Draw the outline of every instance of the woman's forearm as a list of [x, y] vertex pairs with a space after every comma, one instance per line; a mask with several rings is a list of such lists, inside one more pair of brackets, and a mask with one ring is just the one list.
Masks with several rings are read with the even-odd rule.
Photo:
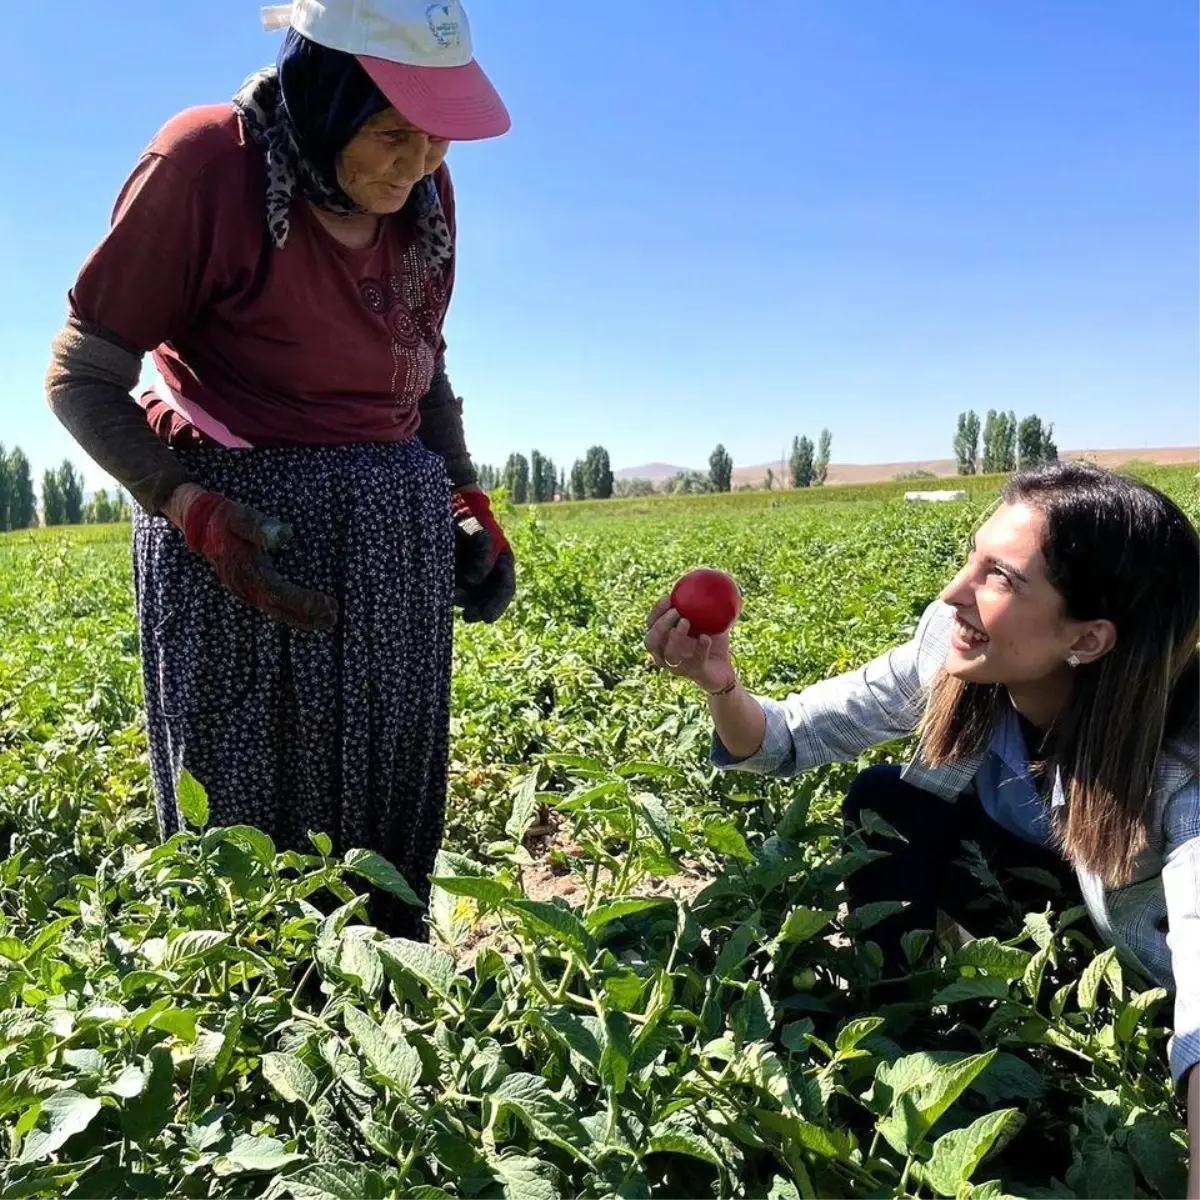
[[129, 394], [139, 381], [140, 357], [91, 330], [69, 323], [56, 337], [46, 381], [47, 400], [53, 412], [93, 461], [125, 487], [148, 513], [162, 512], [176, 490], [191, 479], [172, 451], [160, 441], [148, 425], [145, 414]]
[[726, 694], [709, 696], [709, 706], [718, 738], [730, 755], [737, 759], [749, 758], [761, 748], [765, 734], [766, 722], [762, 706], [739, 684]]

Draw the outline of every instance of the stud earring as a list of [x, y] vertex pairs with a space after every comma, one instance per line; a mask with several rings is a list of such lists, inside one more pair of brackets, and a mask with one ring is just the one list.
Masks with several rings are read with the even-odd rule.
[[1067, 656], [1066, 661], [1070, 667], [1077, 668], [1080, 664], [1080, 660], [1077, 654], [1072, 653]]

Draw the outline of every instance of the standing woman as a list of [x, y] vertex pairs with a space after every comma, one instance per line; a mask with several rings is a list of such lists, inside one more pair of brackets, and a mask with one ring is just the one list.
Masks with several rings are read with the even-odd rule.
[[[69, 296], [69, 321], [55, 340], [47, 384], [49, 405], [90, 456], [135, 496], [134, 565], [152, 771], [162, 835], [179, 829], [176, 784], [185, 767], [207, 787], [213, 824], [256, 824], [283, 848], [310, 849], [308, 831], [328, 833], [338, 852], [365, 846], [392, 860], [423, 899], [444, 826], [453, 602], [469, 621], [499, 618], [515, 589], [512, 553], [479, 488], [464, 441], [460, 407], [446, 379], [442, 328], [455, 274], [455, 218], [446, 154], [450, 141], [497, 137], [510, 126], [504, 105], [473, 58], [466, 17], [459, 4], [404, 0], [296, 0], [276, 66], [251, 76], [230, 103], [185, 110], [158, 133], [121, 191], [108, 234], [87, 260]], [[421, 912], [375, 893], [371, 919], [390, 932], [425, 937]], [[146, 353], [153, 354], [157, 380], [138, 405], [131, 400]]]
[[1175, 994], [1174, 1032], [1168, 1049], [1171, 1071], [1186, 1097], [1192, 1161], [1188, 1196], [1200, 1200], [1200, 674], [1200, 538], [1180, 508], [1154, 488], [1082, 464], [1061, 464], [1012, 477], [997, 509], [976, 533], [969, 559], [925, 613], [912, 640], [850, 673], [814, 684], [781, 702], [744, 691], [730, 662], [728, 636], [694, 638], [666, 598], [651, 613], [645, 643], [656, 664], [691, 679], [707, 692], [715, 729], [713, 760], [721, 768], [790, 777], [821, 764], [852, 761], [873, 746], [921, 731], [917, 755], [906, 767], [874, 766], [857, 775], [842, 810], [851, 826], [869, 809], [896, 827], [904, 843], [867, 832], [867, 846], [887, 853], [846, 880], [851, 909], [878, 899], [906, 901], [906, 910], [873, 926], [871, 936], [883, 952], [885, 978], [902, 979], [908, 969], [902, 938], [910, 928], [932, 929], [938, 908], [972, 925], [969, 907], [982, 891], [978, 879], [960, 863], [963, 842], [974, 842], [1000, 874], [1025, 865], [1074, 875], [1096, 929], [1132, 967]]

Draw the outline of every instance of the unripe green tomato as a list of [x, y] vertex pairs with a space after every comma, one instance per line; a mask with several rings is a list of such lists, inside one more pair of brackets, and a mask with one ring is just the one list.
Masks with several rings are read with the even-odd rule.
[[810, 967], [806, 967], [793, 974], [792, 979], [792, 984], [795, 990], [799, 992], [810, 992], [816, 983], [816, 975], [814, 970]]

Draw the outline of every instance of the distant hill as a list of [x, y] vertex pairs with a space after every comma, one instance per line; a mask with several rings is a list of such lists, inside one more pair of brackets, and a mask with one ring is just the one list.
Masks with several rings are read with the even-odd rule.
[[[827, 482], [832, 485], [893, 481], [898, 475], [923, 471], [938, 477], [951, 477], [957, 473], [954, 459], [931, 459], [916, 461], [869, 464], [830, 463]], [[1200, 462], [1200, 446], [1150, 448], [1065, 450], [1059, 453], [1062, 459], [1085, 460], [1110, 468], [1120, 467], [1136, 460], [1163, 465]], [[735, 466], [732, 482], [734, 488], [741, 486], [760, 487], [764, 485], [767, 469], [773, 470], [778, 485], [788, 479], [787, 463], [774, 462], [750, 466]], [[660, 462], [615, 471], [616, 479], [642, 478], [661, 483], [687, 468]]]
[[614, 472], [614, 478], [619, 479], [648, 479], [657, 483], [664, 481], [685, 470], [690, 469], [659, 462], [655, 462], [639, 466], [620, 469]]
[[[924, 471], [938, 477], [956, 476], [956, 464], [953, 458], [871, 464], [830, 463], [827, 481], [830, 485], [882, 482], [893, 480], [899, 475]], [[1060, 451], [1060, 458], [1068, 460], [1086, 460], [1105, 467], [1117, 468], [1134, 461], [1141, 461], [1167, 465], [1200, 461], [1200, 446], [1142, 448], [1110, 450], [1084, 449]], [[745, 467], [735, 467], [732, 483], [735, 488], [740, 485], [763, 486], [768, 468], [773, 471], [777, 480], [788, 478], [787, 466], [778, 462]]]

